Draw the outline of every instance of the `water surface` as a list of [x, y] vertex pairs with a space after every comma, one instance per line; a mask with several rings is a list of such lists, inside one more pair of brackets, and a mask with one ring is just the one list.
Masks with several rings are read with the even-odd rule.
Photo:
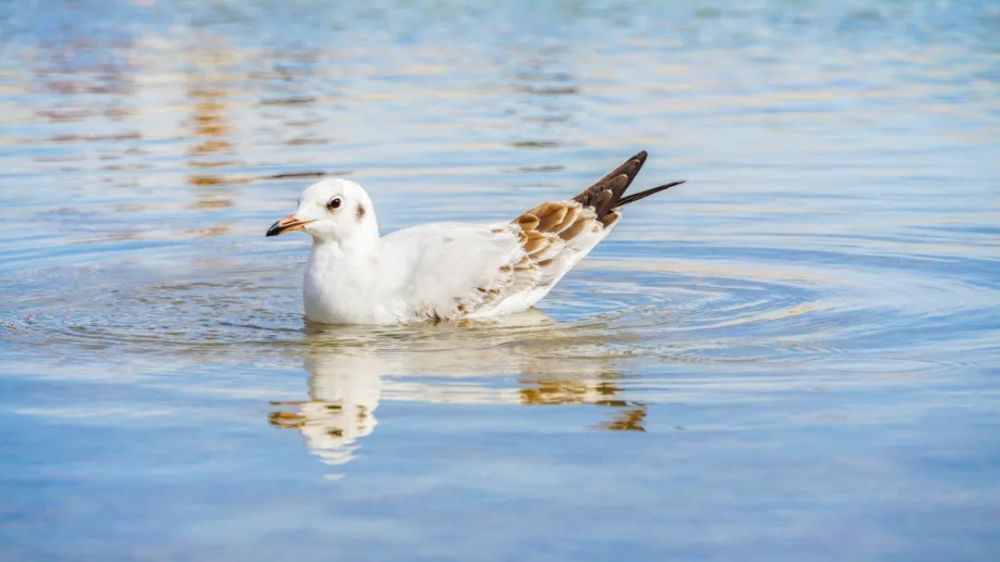
[[[548, 7], [376, 2], [354, 7], [298, 2], [4, 3], [0, 99], [0, 559], [603, 560], [986, 560], [1000, 550], [1000, 405], [997, 378], [1000, 301], [997, 4], [989, 2], [843, 2], [557, 3]], [[384, 232], [427, 220], [506, 220], [546, 199], [571, 196], [641, 148], [652, 154], [636, 185], [687, 178], [688, 184], [634, 206], [614, 233], [533, 312], [502, 320], [403, 327], [322, 327], [303, 323], [299, 290], [308, 241], [300, 235], [264, 239], [266, 226], [291, 211], [300, 190], [321, 176], [348, 176], [371, 191]]]

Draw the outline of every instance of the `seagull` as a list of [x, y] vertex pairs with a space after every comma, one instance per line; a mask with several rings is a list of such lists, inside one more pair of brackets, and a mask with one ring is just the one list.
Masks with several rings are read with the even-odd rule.
[[441, 222], [411, 226], [381, 237], [372, 200], [360, 184], [341, 178], [324, 179], [305, 188], [294, 213], [275, 222], [265, 233], [269, 237], [300, 229], [314, 239], [304, 273], [303, 296], [305, 317], [312, 322], [324, 324], [391, 324], [493, 317], [525, 311], [538, 302], [620, 222], [621, 207], [685, 182], [676, 181], [627, 195], [625, 193], [648, 157], [643, 150], [571, 199], [545, 202], [506, 222], [488, 223]]

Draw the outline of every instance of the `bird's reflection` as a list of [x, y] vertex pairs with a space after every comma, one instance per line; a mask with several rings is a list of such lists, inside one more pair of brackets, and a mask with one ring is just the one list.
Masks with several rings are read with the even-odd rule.
[[327, 465], [341, 465], [354, 458], [358, 440], [371, 434], [378, 422], [374, 414], [380, 400], [382, 367], [376, 356], [369, 354], [338, 353], [328, 351], [307, 353], [304, 365], [309, 373], [309, 400], [297, 402], [274, 402], [276, 409], [270, 413], [270, 422], [277, 427], [298, 429], [306, 439], [309, 449]]
[[[594, 405], [612, 409], [611, 416], [595, 422], [592, 427], [615, 431], [644, 431], [646, 405], [626, 398], [617, 364], [620, 360], [607, 340], [609, 331], [603, 324], [560, 324], [535, 311], [489, 322], [474, 322], [389, 328], [306, 325], [305, 367], [309, 374], [308, 400], [274, 402], [269, 422], [276, 427], [300, 430], [310, 451], [324, 463], [333, 466], [346, 464], [358, 456], [361, 440], [370, 435], [378, 424], [376, 412], [381, 400], [403, 400], [430, 403], [479, 403], [535, 405]], [[497, 384], [497, 375], [513, 375], [518, 383], [513, 387]]]

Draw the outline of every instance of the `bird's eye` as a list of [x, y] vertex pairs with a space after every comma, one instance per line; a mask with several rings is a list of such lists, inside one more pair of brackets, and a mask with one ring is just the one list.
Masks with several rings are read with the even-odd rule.
[[327, 208], [332, 211], [340, 207], [342, 202], [340, 198], [338, 197], [339, 198], [334, 198], [327, 203]]

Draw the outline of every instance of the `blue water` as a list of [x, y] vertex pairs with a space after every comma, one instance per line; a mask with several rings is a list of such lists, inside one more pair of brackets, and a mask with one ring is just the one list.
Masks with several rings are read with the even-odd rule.
[[[525, 3], [376, 2], [347, 6], [308, 2], [197, 2], [138, 0], [131, 2], [0, 2], [0, 499], [0, 560], [992, 560], [1000, 550], [1000, 230], [997, 179], [1000, 175], [1000, 6], [995, 2], [843, 2]], [[638, 186], [685, 178], [689, 183], [631, 207], [619, 227], [531, 313], [497, 322], [371, 328], [306, 326], [301, 317], [300, 277], [308, 246], [305, 236], [264, 239], [266, 227], [292, 210], [300, 190], [320, 176], [349, 176], [372, 193], [384, 232], [428, 220], [506, 220], [546, 199], [570, 197], [641, 148], [651, 152]]]

